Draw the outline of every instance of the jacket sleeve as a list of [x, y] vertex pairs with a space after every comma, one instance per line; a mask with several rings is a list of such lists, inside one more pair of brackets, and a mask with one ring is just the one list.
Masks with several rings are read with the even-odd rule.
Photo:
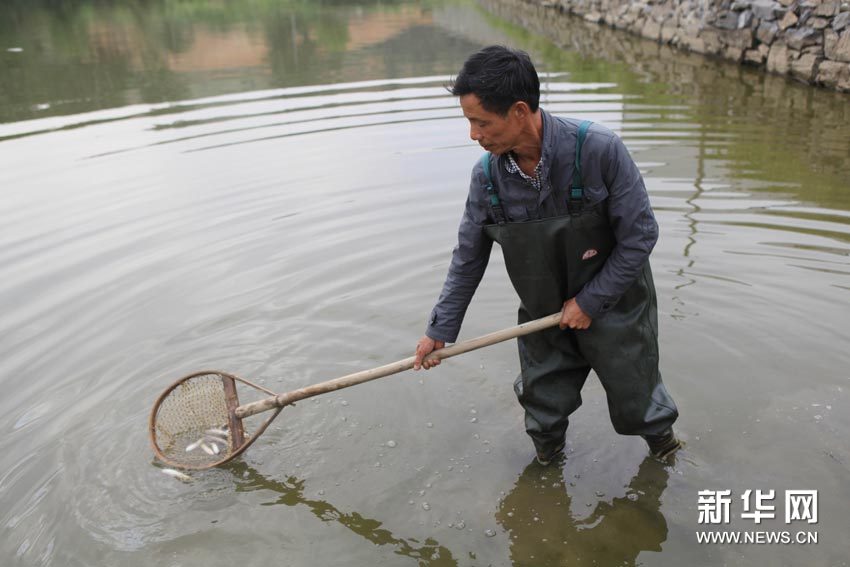
[[459, 334], [462, 322], [470, 302], [485, 272], [492, 248], [492, 240], [484, 233], [484, 227], [488, 222], [488, 213], [483, 186], [483, 170], [478, 163], [473, 170], [469, 193], [458, 231], [458, 241], [453, 251], [450, 265], [447, 276], [438, 300], [430, 315], [425, 335], [433, 339], [448, 342], [454, 342]]
[[608, 191], [608, 214], [616, 243], [612, 252], [600, 272], [575, 296], [579, 307], [592, 318], [599, 317], [612, 308], [635, 280], [646, 262], [658, 238], [658, 226], [651, 208], [642, 176], [619, 136], [612, 136], [600, 161], [602, 177]]

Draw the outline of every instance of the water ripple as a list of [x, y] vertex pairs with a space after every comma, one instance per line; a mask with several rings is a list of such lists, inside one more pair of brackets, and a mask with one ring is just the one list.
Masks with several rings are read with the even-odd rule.
[[[525, 466], [521, 423], [509, 391], [516, 363], [512, 345], [449, 364], [443, 374], [401, 377], [344, 394], [350, 405], [331, 395], [284, 414], [251, 451], [248, 468], [198, 474], [192, 483], [180, 483], [151, 466], [144, 425], [150, 404], [161, 388], [180, 375], [201, 367], [229, 369], [283, 391], [409, 356], [442, 283], [467, 190], [469, 171], [481, 150], [467, 139], [467, 124], [443, 86], [447, 77], [426, 77], [253, 92], [2, 125], [0, 135], [11, 164], [0, 172], [8, 197], [0, 205], [8, 238], [0, 239], [0, 260], [7, 269], [1, 297], [0, 383], [10, 394], [0, 398], [2, 523], [10, 533], [1, 550], [24, 561], [47, 564], [68, 558], [62, 544], [75, 537], [89, 544], [75, 561], [120, 563], [130, 553], [167, 558], [172, 545], [220, 549], [223, 533], [246, 535], [251, 522], [268, 523], [268, 504], [296, 503], [286, 527], [317, 521], [414, 554], [435, 551], [446, 535], [433, 521], [457, 516], [452, 506], [474, 492], [461, 472], [442, 466], [470, 451], [465, 439], [480, 431], [507, 441], [498, 467], [480, 447], [465, 463], [489, 468], [499, 483]], [[786, 353], [778, 331], [793, 314], [815, 367], [836, 356], [821, 345], [846, 336], [834, 305], [846, 303], [850, 265], [850, 212], [805, 199], [799, 179], [774, 179], [752, 163], [738, 163], [734, 149], [757, 135], [728, 127], [722, 116], [699, 117], [679, 99], [666, 104], [618, 92], [612, 83], [578, 83], [553, 74], [544, 97], [548, 110], [603, 122], [622, 134], [643, 172], [662, 232], [653, 257], [667, 360], [683, 377], [677, 388], [695, 399], [715, 395], [702, 389], [717, 359], [740, 362], [748, 351]], [[497, 249], [463, 332], [483, 334], [511, 321], [517, 303]], [[375, 509], [374, 502], [399, 495], [385, 487], [398, 484], [417, 494], [422, 483], [442, 481], [416, 517], [395, 501]], [[785, 380], [768, 362], [748, 370], [754, 381]], [[335, 505], [302, 494], [315, 485], [331, 491], [340, 482]], [[393, 530], [360, 529], [358, 509], [375, 522], [394, 522]], [[827, 369], [810, 378], [807, 387], [829, 389], [834, 381]], [[410, 439], [387, 454], [381, 444], [392, 426], [392, 439]], [[426, 423], [464, 434], [438, 440]], [[480, 420], [469, 422], [465, 400], [477, 400]], [[262, 468], [277, 471], [285, 481], [261, 478]], [[597, 430], [580, 434], [608, 446]], [[247, 518], [224, 527], [237, 510]]]

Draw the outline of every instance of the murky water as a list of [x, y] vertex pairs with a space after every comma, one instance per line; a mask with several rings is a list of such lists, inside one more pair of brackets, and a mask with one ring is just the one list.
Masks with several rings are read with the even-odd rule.
[[[581, 23], [527, 21], [518, 28], [511, 4], [489, 4], [491, 12], [469, 2], [255, 2], [4, 4], [0, 11], [0, 261], [4, 267], [0, 325], [0, 555], [3, 565], [223, 565], [238, 561], [298, 565], [683, 565], [847, 564], [843, 552], [850, 500], [847, 307], [850, 290], [850, 98], [683, 54]], [[563, 467], [535, 466], [511, 387], [518, 365], [512, 343], [464, 355], [428, 373], [406, 373], [311, 400], [286, 410], [241, 461], [181, 483], [154, 467], [146, 430], [151, 403], [167, 383], [195, 369], [221, 367], [281, 392], [409, 356], [445, 275], [471, 166], [480, 153], [444, 83], [469, 53], [493, 41], [529, 49], [545, 76], [544, 106], [552, 112], [600, 121], [620, 132], [643, 170], [662, 232], [652, 259], [659, 293], [662, 371], [682, 411], [678, 430], [688, 445], [672, 467], [647, 459], [642, 441], [613, 433], [601, 387], [591, 378], [570, 431]], [[817, 545], [698, 545], [698, 490], [727, 490], [733, 495], [730, 530], [818, 531]], [[517, 303], [497, 253], [467, 316], [462, 338], [513, 325]], [[784, 523], [783, 492], [789, 489], [819, 490], [819, 524]], [[740, 517], [747, 490], [776, 490], [776, 518], [759, 523]]]

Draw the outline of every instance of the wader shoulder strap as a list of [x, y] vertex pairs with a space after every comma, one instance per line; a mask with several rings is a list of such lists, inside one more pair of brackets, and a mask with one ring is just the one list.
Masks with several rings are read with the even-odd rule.
[[485, 176], [487, 182], [486, 189], [488, 195], [489, 203], [493, 211], [494, 219], [497, 224], [506, 224], [506, 219], [505, 214], [499, 198], [493, 185], [490, 167], [491, 156], [490, 152], [486, 152], [481, 158], [481, 163]]
[[588, 131], [592, 123], [591, 121], [584, 121], [580, 124], [577, 135], [574, 170], [573, 177], [568, 200], [568, 209], [571, 214], [581, 214], [584, 198], [584, 190], [581, 172], [581, 150]]

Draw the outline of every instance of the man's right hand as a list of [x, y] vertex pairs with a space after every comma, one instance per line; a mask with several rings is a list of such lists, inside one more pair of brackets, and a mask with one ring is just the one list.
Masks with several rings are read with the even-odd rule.
[[424, 336], [418, 341], [415, 352], [414, 370], [419, 370], [420, 368], [429, 369], [440, 364], [440, 359], [423, 361], [424, 358], [434, 350], [443, 348], [445, 346], [445, 342], [432, 339], [428, 336]]

